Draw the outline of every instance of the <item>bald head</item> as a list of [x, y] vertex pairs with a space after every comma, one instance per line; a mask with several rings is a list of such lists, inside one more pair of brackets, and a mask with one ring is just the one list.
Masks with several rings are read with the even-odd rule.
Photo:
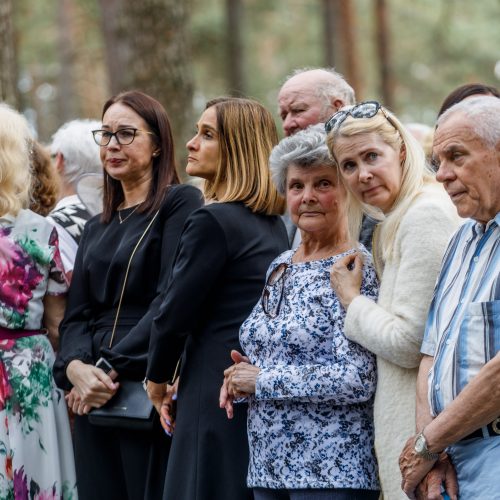
[[284, 133], [288, 136], [311, 125], [326, 121], [332, 114], [343, 106], [355, 103], [354, 92], [341, 75], [333, 70], [323, 69], [297, 70], [286, 80], [281, 89], [278, 96], [279, 112], [282, 120]]

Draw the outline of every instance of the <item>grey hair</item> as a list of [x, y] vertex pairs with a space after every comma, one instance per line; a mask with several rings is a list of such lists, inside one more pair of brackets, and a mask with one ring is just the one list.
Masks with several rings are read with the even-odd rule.
[[338, 98], [342, 100], [344, 105], [354, 105], [356, 101], [355, 97], [355, 93], [352, 87], [348, 84], [343, 75], [338, 72], [333, 68], [329, 67], [305, 67], [303, 68], [295, 69], [291, 74], [286, 77], [285, 82], [291, 78], [302, 73], [317, 70], [327, 73], [326, 78], [318, 84], [314, 90], [317, 96], [321, 98], [325, 104], [325, 105], [330, 106], [332, 97]]
[[467, 117], [470, 126], [475, 134], [482, 139], [486, 146], [496, 148], [500, 143], [500, 99], [495, 96], [486, 96], [470, 97], [452, 106], [440, 116], [437, 122], [437, 128], [450, 118], [453, 114], [460, 113]]
[[76, 187], [76, 183], [82, 175], [90, 173], [102, 173], [102, 167], [99, 154], [99, 147], [94, 141], [92, 137], [92, 130], [101, 129], [101, 122], [96, 120], [73, 120], [62, 125], [55, 133], [52, 137], [52, 142], [50, 148], [52, 156], [60, 152], [63, 155], [65, 164], [64, 175], [66, 182]]
[[280, 195], [285, 195], [286, 189], [286, 180], [288, 168], [291, 164], [301, 167], [307, 167], [328, 166], [335, 167], [335, 163], [330, 154], [326, 142], [326, 134], [324, 128], [324, 124], [317, 124], [309, 127], [281, 140], [273, 149], [270, 156], [269, 161], [272, 178]]

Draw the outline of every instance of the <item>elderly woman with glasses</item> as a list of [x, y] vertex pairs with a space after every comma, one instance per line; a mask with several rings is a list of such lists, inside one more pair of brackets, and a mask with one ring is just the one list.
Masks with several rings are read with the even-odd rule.
[[321, 124], [282, 140], [273, 150], [270, 160], [274, 181], [286, 198], [292, 220], [301, 231], [302, 243], [296, 250], [286, 251], [271, 263], [261, 298], [240, 328], [240, 342], [248, 359], [233, 351], [234, 365], [226, 370], [220, 404], [231, 418], [234, 398], [249, 397], [248, 429], [250, 461], [247, 483], [254, 489], [255, 499], [378, 499], [377, 467], [373, 447], [372, 405], [376, 382], [375, 357], [361, 346], [347, 339], [343, 334], [345, 312], [330, 285], [330, 268], [341, 259], [359, 253], [366, 258], [359, 280], [362, 292], [371, 300], [377, 300], [378, 285], [368, 252], [353, 239], [349, 230], [347, 195], [327, 150], [324, 130]]
[[441, 260], [449, 238], [458, 225], [459, 220], [453, 205], [427, 165], [422, 148], [394, 115], [374, 101], [368, 101], [349, 108], [344, 108], [331, 117], [325, 126], [328, 136], [327, 143], [336, 164], [341, 183], [347, 189], [351, 203], [350, 217], [357, 227], [364, 211], [381, 220], [375, 230], [372, 250], [375, 265], [381, 284], [378, 300], [365, 296], [359, 286], [361, 275], [361, 260], [359, 256], [351, 255], [338, 260], [332, 268], [331, 284], [346, 313], [345, 336], [377, 355], [378, 382], [374, 408], [375, 428], [375, 440], [382, 492], [386, 499], [406, 498], [401, 489], [401, 481], [398, 465], [399, 454], [408, 434], [414, 432], [416, 379], [426, 318]]
[[113, 421], [101, 427], [93, 424], [89, 412], [111, 400], [126, 383], [141, 381], [145, 378], [151, 325], [161, 302], [161, 293], [166, 288], [183, 226], [189, 215], [202, 205], [201, 192], [192, 186], [180, 185], [175, 165], [173, 140], [166, 111], [158, 101], [141, 92], [130, 91], [111, 98], [104, 104], [101, 129], [92, 132], [99, 147], [104, 170], [104, 188], [103, 213], [86, 223], [79, 245], [64, 319], [61, 325], [61, 346], [53, 372], [59, 387], [69, 391], [68, 404], [76, 414], [74, 429], [75, 458], [80, 499], [161, 499], [170, 443], [159, 422], [154, 421], [151, 429], [140, 430], [115, 427]]

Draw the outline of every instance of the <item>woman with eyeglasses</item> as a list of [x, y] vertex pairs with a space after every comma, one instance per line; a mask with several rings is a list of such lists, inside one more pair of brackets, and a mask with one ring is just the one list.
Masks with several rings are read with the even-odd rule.
[[375, 357], [361, 346], [348, 340], [343, 334], [345, 312], [330, 285], [330, 268], [339, 260], [359, 252], [365, 256], [366, 262], [359, 280], [362, 292], [372, 300], [377, 298], [378, 285], [368, 252], [352, 238], [348, 225], [348, 206], [346, 190], [340, 182], [326, 145], [323, 125], [318, 125], [284, 139], [273, 150], [269, 160], [274, 180], [280, 192], [285, 195], [292, 220], [301, 232], [302, 243], [296, 250], [286, 251], [271, 263], [262, 296], [240, 329], [240, 342], [247, 359], [233, 351], [234, 365], [226, 370], [220, 403], [230, 418], [239, 405], [233, 402], [235, 398], [247, 397], [249, 402], [248, 427], [250, 458], [248, 485], [254, 489], [255, 500], [379, 499], [376, 461], [373, 448], [373, 399], [376, 383]]
[[401, 489], [398, 457], [408, 435], [415, 432], [415, 397], [417, 372], [427, 313], [440, 264], [449, 238], [459, 223], [455, 208], [426, 163], [422, 148], [396, 117], [376, 101], [368, 101], [349, 108], [344, 108], [332, 116], [325, 126], [328, 133], [327, 143], [338, 170], [340, 180], [347, 190], [352, 201], [350, 216], [358, 227], [363, 211], [381, 220], [375, 230], [372, 249], [375, 265], [381, 284], [378, 300], [369, 298], [360, 293], [361, 259], [357, 254], [340, 259], [332, 268], [331, 284], [346, 311], [345, 335], [377, 355], [378, 380], [374, 411], [375, 425], [375, 440], [383, 497], [390, 499], [406, 498]]
[[170, 441], [157, 420], [149, 431], [116, 428], [112, 423], [102, 427], [92, 424], [87, 415], [94, 409], [101, 407], [115, 395], [124, 381], [141, 381], [145, 378], [151, 325], [161, 302], [161, 295], [168, 281], [181, 232], [188, 215], [203, 204], [201, 194], [195, 187], [180, 184], [174, 161], [174, 146], [168, 118], [162, 104], [137, 90], [120, 94], [108, 100], [103, 107], [102, 128], [92, 132], [99, 147], [104, 170], [104, 190], [103, 213], [86, 223], [79, 245], [64, 319], [61, 325], [61, 345], [53, 373], [59, 386], [68, 391], [67, 402], [75, 413], [74, 438], [77, 477], [80, 498], [110, 500], [161, 499]]
[[[196, 135], [187, 143], [188, 155], [187, 174], [205, 179], [205, 195], [211, 202], [190, 216], [183, 232], [171, 279], [166, 291], [160, 313], [155, 319], [151, 337], [147, 387], [149, 396], [161, 414], [166, 428], [173, 436], [165, 485], [164, 500], [242, 500], [252, 498], [251, 491], [246, 487], [245, 480], [248, 464], [248, 447], [246, 435], [246, 404], [235, 409], [235, 419], [228, 421], [218, 405], [221, 379], [232, 349], [240, 349], [237, 331], [258, 298], [264, 283], [266, 270], [272, 260], [288, 247], [286, 229], [279, 215], [284, 211], [284, 201], [273, 185], [268, 167], [268, 158], [273, 145], [277, 143], [277, 131], [272, 115], [260, 104], [249, 99], [222, 97], [208, 102], [197, 124]], [[172, 403], [165, 391], [165, 382], [171, 379], [176, 365], [182, 355], [177, 397], [177, 413], [174, 427]]]

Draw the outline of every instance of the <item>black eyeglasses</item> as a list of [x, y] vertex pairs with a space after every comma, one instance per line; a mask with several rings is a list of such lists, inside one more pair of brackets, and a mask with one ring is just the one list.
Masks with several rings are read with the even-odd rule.
[[119, 145], [127, 145], [131, 144], [134, 140], [138, 131], [151, 135], [155, 135], [154, 133], [140, 129], [129, 127], [131, 128], [124, 128], [120, 129], [115, 132], [111, 132], [107, 130], [93, 130], [92, 132], [95, 142], [100, 146], [107, 146], [110, 142], [113, 136], [116, 140]]
[[343, 122], [348, 116], [352, 116], [354, 118], [369, 118], [374, 117], [380, 109], [389, 122], [394, 126], [394, 124], [379, 102], [375, 101], [364, 101], [346, 110], [341, 110], [332, 115], [325, 124], [325, 130], [327, 134], [333, 130], [337, 130]]
[[271, 318], [276, 318], [279, 313], [284, 291], [284, 278], [288, 267], [288, 263], [281, 263], [271, 272], [266, 282], [261, 299], [261, 303], [264, 313]]

